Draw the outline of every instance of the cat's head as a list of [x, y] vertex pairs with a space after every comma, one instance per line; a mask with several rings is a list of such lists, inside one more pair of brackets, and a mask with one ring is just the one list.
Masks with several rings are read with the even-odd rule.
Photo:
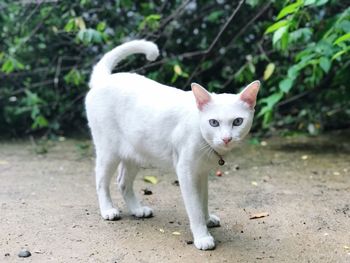
[[210, 93], [197, 83], [191, 83], [192, 91], [195, 97], [200, 117], [200, 129], [203, 137], [206, 141], [214, 150], [220, 154], [224, 154], [232, 150], [235, 144], [244, 138], [248, 133], [252, 125], [257, 95], [260, 87], [260, 81], [255, 81], [250, 84], [239, 94], [216, 94]]

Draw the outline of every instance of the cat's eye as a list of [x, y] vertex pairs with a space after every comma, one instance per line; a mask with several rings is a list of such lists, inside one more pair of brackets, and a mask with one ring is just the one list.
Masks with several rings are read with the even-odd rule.
[[243, 118], [237, 118], [233, 120], [233, 126], [240, 126], [243, 122]]
[[210, 119], [209, 122], [209, 124], [213, 127], [218, 127], [219, 126], [219, 122], [218, 121], [214, 119]]

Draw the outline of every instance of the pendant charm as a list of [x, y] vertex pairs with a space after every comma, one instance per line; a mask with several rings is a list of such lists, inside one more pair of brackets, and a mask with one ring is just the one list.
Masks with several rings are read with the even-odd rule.
[[225, 162], [222, 158], [220, 159], [219, 159], [218, 163], [221, 167], [222, 166], [226, 163]]

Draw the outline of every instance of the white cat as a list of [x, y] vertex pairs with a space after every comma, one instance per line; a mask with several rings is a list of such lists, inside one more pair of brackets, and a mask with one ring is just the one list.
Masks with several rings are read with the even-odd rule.
[[260, 82], [256, 81], [247, 86], [240, 94], [216, 94], [208, 92], [198, 84], [192, 83], [192, 91], [184, 91], [164, 85], [134, 73], [121, 73], [111, 74], [113, 68], [117, 63], [131, 54], [144, 53], [148, 60], [155, 60], [159, 54], [158, 48], [154, 43], [143, 40], [135, 40], [116, 47], [102, 58], [93, 69], [90, 84], [91, 89], [86, 96], [86, 111], [96, 150], [96, 187], [102, 217], [107, 220], [119, 219], [120, 215], [119, 210], [113, 205], [109, 190], [111, 178], [118, 167], [118, 185], [129, 210], [135, 217], [150, 217], [153, 213], [151, 208], [141, 205], [133, 190], [133, 182], [140, 166], [148, 165], [173, 169], [178, 177], [195, 244], [198, 249], [206, 250], [215, 248], [215, 242], [207, 227], [220, 226], [220, 218], [208, 213], [208, 174], [211, 169], [216, 167], [218, 163], [223, 164], [223, 157], [234, 148], [235, 143], [241, 140], [251, 128], [256, 100]]

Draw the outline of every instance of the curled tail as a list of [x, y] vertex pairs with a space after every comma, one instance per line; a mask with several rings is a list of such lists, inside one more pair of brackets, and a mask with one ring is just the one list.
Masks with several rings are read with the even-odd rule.
[[116, 47], [112, 50], [105, 54], [99, 62], [94, 66], [91, 76], [89, 85], [91, 89], [96, 86], [106, 77], [111, 74], [113, 69], [120, 61], [124, 59], [128, 56], [134, 54], [139, 54], [137, 53], [145, 54], [147, 59], [151, 61], [155, 60], [159, 55], [159, 51], [157, 45], [152, 42], [144, 40], [134, 40], [121, 45]]

